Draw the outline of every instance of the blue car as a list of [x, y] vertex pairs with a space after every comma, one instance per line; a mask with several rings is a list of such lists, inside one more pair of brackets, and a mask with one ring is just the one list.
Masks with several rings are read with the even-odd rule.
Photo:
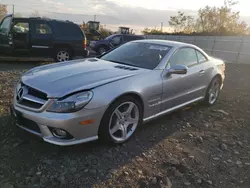
[[96, 52], [97, 54], [101, 54], [111, 49], [121, 45], [128, 42], [135, 40], [140, 40], [145, 38], [143, 36], [128, 34], [114, 34], [109, 36], [103, 40], [95, 41], [91, 41], [90, 44], [90, 48]]

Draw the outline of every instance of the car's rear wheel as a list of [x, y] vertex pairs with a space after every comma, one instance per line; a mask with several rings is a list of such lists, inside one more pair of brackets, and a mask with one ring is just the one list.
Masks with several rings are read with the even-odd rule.
[[218, 99], [220, 94], [221, 84], [221, 80], [219, 76], [215, 76], [217, 77], [214, 77], [209, 86], [207, 90], [206, 95], [204, 101], [204, 102], [206, 105], [210, 105], [210, 106], [215, 104], [216, 103]]
[[110, 106], [105, 113], [102, 120], [99, 131], [99, 135], [102, 140], [107, 141], [110, 143], [119, 144], [123, 143], [130, 139], [131, 137], [135, 132], [138, 126], [141, 124], [142, 120], [142, 106], [140, 102], [135, 99], [131, 96], [127, 96], [119, 99], [112, 104]]
[[58, 62], [68, 61], [72, 59], [72, 54], [70, 50], [65, 48], [60, 49], [56, 50], [55, 56], [55, 60]]

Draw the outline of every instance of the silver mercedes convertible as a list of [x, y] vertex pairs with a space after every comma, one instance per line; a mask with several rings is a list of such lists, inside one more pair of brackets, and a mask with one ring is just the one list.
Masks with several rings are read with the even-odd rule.
[[54, 144], [63, 146], [83, 143], [99, 139], [112, 143], [119, 144], [126, 142], [135, 132], [138, 127], [146, 122], [195, 102], [199, 101], [209, 105], [215, 104], [218, 99], [224, 80], [225, 65], [223, 61], [209, 56], [201, 49], [194, 45], [164, 40], [140, 40], [127, 43], [95, 58], [90, 58], [59, 63], [37, 67], [30, 70], [23, 74], [15, 89], [14, 104], [10, 107], [17, 126], [29, 132], [39, 136], [45, 141]]

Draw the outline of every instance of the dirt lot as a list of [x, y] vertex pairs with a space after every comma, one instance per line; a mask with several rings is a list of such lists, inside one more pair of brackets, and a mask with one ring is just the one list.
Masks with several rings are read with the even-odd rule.
[[11, 123], [8, 112], [8, 105], [12, 98], [13, 87], [21, 71], [8, 71], [0, 72], [0, 84], [1, 89], [0, 100], [0, 131], [0, 187], [66, 187], [147, 187], [180, 188], [184, 187], [197, 188], [203, 187], [208, 188], [250, 188], [250, 182], [250, 94], [250, 66], [228, 64], [226, 71], [226, 81], [218, 103], [214, 106], [209, 108], [197, 104], [176, 112], [144, 125], [129, 142], [121, 146], [109, 146], [96, 142], [70, 147], [59, 147], [45, 143], [40, 139], [18, 129]]

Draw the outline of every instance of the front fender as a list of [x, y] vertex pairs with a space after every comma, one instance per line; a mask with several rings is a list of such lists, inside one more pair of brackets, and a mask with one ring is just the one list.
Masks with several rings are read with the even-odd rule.
[[[107, 107], [114, 101], [118, 98], [123, 95], [130, 94], [134, 94], [140, 97], [143, 103], [144, 109], [144, 118], [159, 111], [160, 109], [160, 105], [156, 105], [157, 101], [158, 103], [161, 98], [162, 90], [162, 81], [161, 76], [162, 70], [154, 70], [134, 76], [133, 76], [120, 80], [98, 87], [92, 90], [94, 94], [92, 99], [85, 108], [90, 109], [103, 107]], [[152, 101], [155, 101], [153, 105]]]

